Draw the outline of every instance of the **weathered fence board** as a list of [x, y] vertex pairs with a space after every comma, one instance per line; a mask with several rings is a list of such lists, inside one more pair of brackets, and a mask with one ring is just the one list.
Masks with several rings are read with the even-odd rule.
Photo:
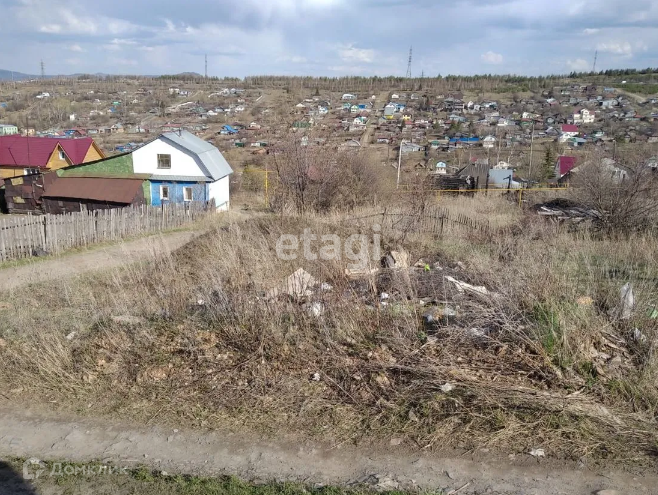
[[116, 241], [141, 234], [181, 227], [192, 222], [214, 211], [214, 207], [193, 203], [180, 205], [176, 204], [158, 207], [144, 205], [115, 209], [77, 212], [59, 215], [30, 215], [0, 219], [0, 261], [29, 257], [44, 252], [51, 254], [59, 254], [71, 248], [88, 246], [96, 243]]

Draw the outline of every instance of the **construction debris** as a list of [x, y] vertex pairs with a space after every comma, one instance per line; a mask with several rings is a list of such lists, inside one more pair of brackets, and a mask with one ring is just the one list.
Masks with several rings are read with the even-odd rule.
[[311, 274], [300, 268], [285, 279], [279, 287], [276, 287], [267, 292], [266, 299], [273, 299], [281, 295], [287, 295], [296, 298], [301, 298], [311, 296], [313, 293], [313, 289], [317, 286], [317, 282]]
[[392, 269], [409, 268], [409, 256], [407, 252], [403, 250], [397, 251], [390, 251], [387, 255], [382, 258], [382, 265], [386, 268]]
[[572, 222], [577, 223], [587, 220], [600, 220], [601, 214], [595, 210], [570, 200], [560, 198], [544, 203], [535, 205], [534, 209], [538, 214], [542, 216], [554, 218], [560, 221], [568, 220]]
[[540, 457], [545, 457], [545, 453], [544, 449], [540, 448], [536, 448], [538, 449], [532, 449], [529, 453], [531, 456], [539, 458]]
[[457, 280], [452, 277], [446, 275], [445, 280], [454, 284], [459, 292], [462, 293], [468, 292], [480, 295], [488, 295], [491, 293], [483, 286], [474, 286], [465, 282]]

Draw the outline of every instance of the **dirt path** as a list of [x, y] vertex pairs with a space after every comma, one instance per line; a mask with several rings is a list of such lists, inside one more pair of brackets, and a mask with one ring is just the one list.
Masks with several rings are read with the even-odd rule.
[[35, 457], [43, 460], [79, 462], [98, 461], [129, 467], [144, 465], [171, 473], [206, 475], [232, 474], [248, 480], [299, 480], [309, 483], [342, 484], [360, 482], [387, 487], [455, 490], [464, 487], [459, 493], [520, 494], [548, 495], [567, 494], [588, 495], [602, 489], [613, 489], [625, 494], [658, 494], [658, 476], [655, 472], [637, 475], [604, 469], [570, 465], [548, 459], [536, 459], [526, 454], [517, 454], [511, 458], [495, 459], [487, 452], [449, 458], [434, 456], [404, 444], [359, 450], [348, 446], [334, 447], [305, 441], [285, 440], [265, 440], [246, 434], [195, 431], [130, 425], [101, 420], [58, 418], [52, 413], [36, 413], [5, 404], [0, 406], [0, 456]]
[[71, 277], [85, 272], [111, 268], [143, 259], [153, 254], [170, 252], [184, 245], [200, 233], [192, 231], [184, 231], [151, 236], [104, 247], [93, 248], [88, 251], [63, 255], [57, 258], [47, 259], [35, 259], [27, 264], [0, 269], [0, 291], [14, 289], [32, 283]]

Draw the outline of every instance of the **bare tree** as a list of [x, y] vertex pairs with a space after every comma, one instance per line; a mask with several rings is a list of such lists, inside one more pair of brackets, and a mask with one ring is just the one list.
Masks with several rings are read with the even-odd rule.
[[654, 228], [658, 223], [658, 172], [649, 160], [644, 150], [639, 150], [635, 153], [628, 153], [616, 161], [597, 153], [592, 155], [581, 165], [572, 171], [573, 178], [571, 182], [573, 189], [572, 195], [577, 201], [599, 213], [602, 227], [611, 234], [622, 234]]

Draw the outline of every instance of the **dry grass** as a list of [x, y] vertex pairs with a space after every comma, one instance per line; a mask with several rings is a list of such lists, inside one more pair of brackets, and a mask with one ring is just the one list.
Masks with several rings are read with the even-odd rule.
[[[118, 415], [148, 422], [187, 422], [200, 427], [246, 427], [275, 432], [281, 429], [339, 442], [383, 439], [404, 435], [423, 448], [459, 447], [468, 449], [483, 446], [518, 451], [541, 446], [556, 456], [651, 460], [656, 451], [656, 321], [644, 315], [656, 298], [654, 239], [638, 237], [621, 243], [600, 240], [526, 220], [514, 204], [498, 197], [442, 200], [444, 206], [471, 217], [492, 216], [491, 224], [505, 229], [484, 232], [452, 227], [441, 237], [415, 232], [402, 236], [392, 228], [382, 232], [384, 247], [395, 248], [403, 241], [413, 263], [420, 258], [433, 268], [384, 273], [372, 280], [349, 281], [340, 262], [279, 260], [273, 250], [278, 236], [311, 228], [316, 234], [338, 233], [343, 239], [356, 231], [371, 232], [369, 221], [347, 221], [343, 218], [298, 218], [267, 216], [229, 221], [175, 254], [98, 276], [35, 287], [9, 295], [0, 313], [0, 356], [9, 371], [0, 378], [11, 399], [55, 400], [86, 413]], [[334, 288], [301, 301], [287, 298], [267, 300], [263, 294], [300, 266]], [[620, 286], [630, 279], [634, 283], [638, 307], [635, 318], [622, 322], [611, 316]], [[460, 294], [444, 275], [487, 287], [499, 295], [484, 298]], [[428, 327], [421, 316], [428, 311], [441, 311], [447, 304], [458, 316]], [[318, 318], [307, 311], [310, 303], [321, 302], [326, 311]], [[391, 294], [386, 307], [378, 302], [381, 290]], [[646, 341], [633, 340], [633, 328], [641, 328]], [[115, 320], [122, 315], [138, 317], [134, 322]], [[448, 393], [441, 389], [447, 382], [456, 387]], [[64, 336], [78, 332], [70, 341]]]

